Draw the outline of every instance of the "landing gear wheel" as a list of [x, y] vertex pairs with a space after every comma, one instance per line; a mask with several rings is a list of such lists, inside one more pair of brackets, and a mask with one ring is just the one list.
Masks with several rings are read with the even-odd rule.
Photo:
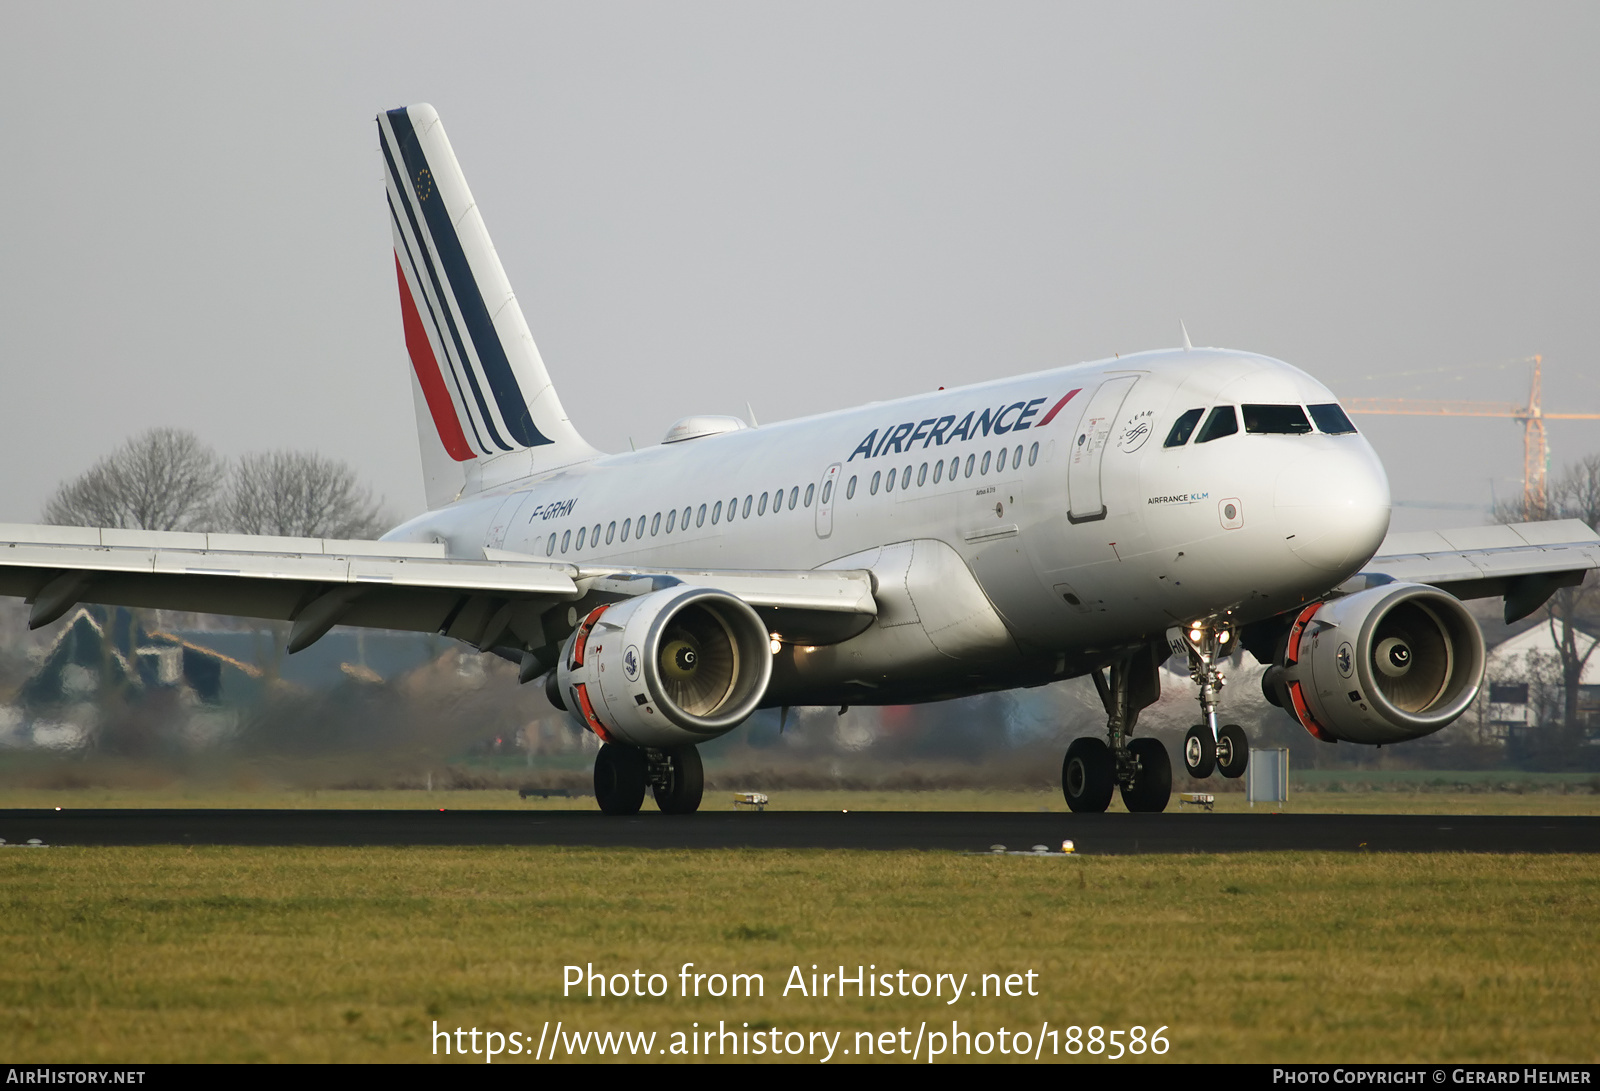
[[695, 746], [691, 745], [665, 752], [669, 770], [666, 782], [653, 784], [652, 793], [660, 811], [665, 814], [690, 814], [697, 810], [702, 800], [704, 781], [702, 760]]
[[594, 771], [595, 794], [601, 810], [608, 815], [629, 815], [637, 813], [641, 807], [645, 791], [647, 772], [645, 755], [640, 749], [615, 743], [604, 743], [596, 756]]
[[1230, 724], [1221, 728], [1218, 734], [1217, 749], [1218, 771], [1225, 777], [1237, 779], [1244, 774], [1249, 758], [1249, 743], [1245, 732], [1237, 725]]
[[1192, 726], [1186, 734], [1183, 752], [1185, 768], [1190, 777], [1196, 779], [1205, 779], [1211, 776], [1217, 763], [1217, 746], [1209, 728], [1204, 724]]
[[1150, 737], [1142, 737], [1130, 741], [1127, 748], [1137, 767], [1132, 780], [1121, 787], [1122, 800], [1130, 812], [1158, 813], [1164, 811], [1169, 801], [1171, 792], [1171, 769], [1170, 760], [1164, 745], [1157, 739]]
[[1064, 759], [1062, 775], [1063, 792], [1069, 808], [1076, 813], [1103, 813], [1109, 805], [1115, 785], [1115, 767], [1110, 749], [1101, 739], [1084, 736], [1071, 743]]

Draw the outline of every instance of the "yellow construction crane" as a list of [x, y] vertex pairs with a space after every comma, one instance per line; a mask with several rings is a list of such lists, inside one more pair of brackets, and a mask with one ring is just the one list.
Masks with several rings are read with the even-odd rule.
[[1395, 398], [1350, 398], [1341, 400], [1348, 411], [1361, 414], [1494, 417], [1516, 420], [1524, 424], [1524, 518], [1537, 518], [1547, 511], [1548, 446], [1544, 422], [1548, 420], [1600, 420], [1600, 413], [1545, 413], [1541, 404], [1541, 378], [1542, 356], [1536, 355], [1529, 359], [1533, 366], [1529, 398], [1526, 407], [1511, 403]]

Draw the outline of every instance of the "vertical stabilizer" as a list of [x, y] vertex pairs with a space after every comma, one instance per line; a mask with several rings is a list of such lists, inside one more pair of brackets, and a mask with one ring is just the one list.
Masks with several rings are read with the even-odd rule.
[[412, 366], [412, 380], [429, 505], [437, 507], [461, 495], [596, 456], [567, 418], [435, 110], [425, 103], [386, 112], [378, 117], [406, 345]]

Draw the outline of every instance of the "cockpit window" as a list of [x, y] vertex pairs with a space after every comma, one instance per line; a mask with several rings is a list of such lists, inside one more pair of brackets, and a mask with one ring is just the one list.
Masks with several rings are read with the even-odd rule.
[[1303, 408], [1297, 405], [1246, 404], [1242, 406], [1245, 429], [1248, 434], [1305, 434], [1313, 430]]
[[1194, 408], [1185, 412], [1176, 420], [1165, 441], [1163, 446], [1169, 448], [1183, 446], [1188, 442], [1204, 411], [1203, 408]]
[[1311, 417], [1322, 432], [1330, 434], [1346, 434], [1355, 433], [1356, 429], [1342, 408], [1336, 402], [1309, 406]]
[[1204, 443], [1237, 433], [1238, 425], [1234, 407], [1230, 406], [1215, 406], [1205, 422], [1195, 442]]

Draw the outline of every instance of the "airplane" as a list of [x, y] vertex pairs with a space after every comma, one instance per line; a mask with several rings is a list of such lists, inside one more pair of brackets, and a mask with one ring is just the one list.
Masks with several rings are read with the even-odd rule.
[[1140, 713], [1159, 696], [1159, 666], [1175, 653], [1187, 658], [1201, 713], [1182, 744], [1183, 767], [1194, 778], [1243, 776], [1250, 746], [1240, 726], [1218, 722], [1224, 662], [1241, 646], [1267, 665], [1264, 693], [1320, 741], [1380, 745], [1422, 737], [1453, 723], [1477, 698], [1486, 664], [1482, 634], [1462, 599], [1501, 596], [1510, 622], [1600, 566], [1600, 536], [1576, 519], [1387, 537], [1392, 502], [1383, 465], [1327, 387], [1289, 363], [1250, 353], [1182, 345], [755, 427], [735, 416], [690, 416], [672, 425], [658, 446], [606, 455], [586, 442], [564, 411], [435, 109], [422, 103], [377, 116], [401, 313], [429, 509], [373, 542], [50, 526], [0, 525], [0, 593], [28, 600], [34, 629], [86, 601], [291, 621], [288, 651], [301, 651], [338, 624], [439, 633], [507, 659], [600, 742], [593, 773], [598, 806], [609, 815], [638, 813], [648, 791], [664, 814], [695, 812], [704, 794], [699, 744], [734, 730], [758, 709], [918, 703], [1089, 676], [1104, 703], [1105, 735], [1076, 738], [1063, 757], [1062, 794], [1073, 812], [1105, 812], [1117, 791], [1130, 812], [1161, 812], [1170, 802], [1173, 767], [1161, 740], [1136, 733]]

